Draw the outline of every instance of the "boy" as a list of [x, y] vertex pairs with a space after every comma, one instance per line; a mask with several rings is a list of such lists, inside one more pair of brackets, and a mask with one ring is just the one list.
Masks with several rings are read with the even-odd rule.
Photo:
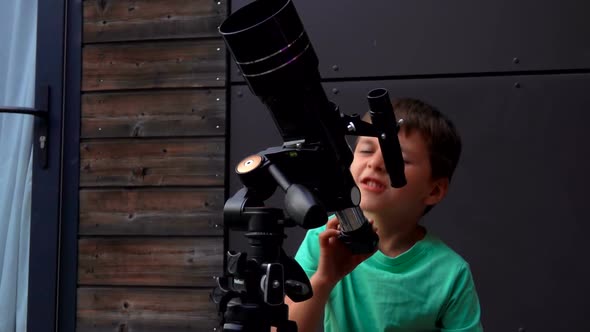
[[350, 170], [361, 191], [361, 208], [376, 230], [380, 240], [375, 254], [353, 255], [337, 239], [339, 233], [338, 220], [332, 217], [325, 226], [308, 232], [295, 258], [311, 279], [314, 297], [298, 304], [286, 298], [289, 309], [289, 318], [297, 322], [299, 332], [316, 331], [324, 314], [324, 331], [460, 331], [464, 332], [481, 331], [479, 302], [468, 264], [457, 254], [419, 224], [421, 217], [444, 198], [461, 150], [460, 138], [453, 124], [434, 108], [418, 100], [404, 99], [394, 102], [395, 118], [404, 120], [398, 136], [405, 164], [406, 186], [399, 188], [391, 188], [377, 138], [359, 137]]

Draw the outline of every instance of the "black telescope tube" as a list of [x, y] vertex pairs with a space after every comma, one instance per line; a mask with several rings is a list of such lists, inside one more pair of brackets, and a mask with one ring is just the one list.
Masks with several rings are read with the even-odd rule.
[[[243, 71], [244, 76], [256, 76], [274, 70], [288, 62], [305, 49], [309, 44], [309, 40], [299, 17], [293, 4], [290, 0], [259, 0], [246, 5], [229, 16], [221, 25], [219, 29], [238, 65], [247, 70]], [[277, 60], [286, 59], [282, 62]]]
[[319, 81], [319, 73], [317, 69], [319, 62], [301, 21], [291, 0], [258, 0], [241, 8], [227, 18], [221, 25], [219, 30], [231, 52], [242, 74], [256, 96], [281, 95], [285, 93], [285, 86], [301, 90], [304, 83]]
[[241, 8], [228, 17], [221, 25], [219, 30], [223, 37], [252, 92], [268, 107], [271, 112], [273, 119], [285, 142], [304, 139], [307, 144], [319, 143], [332, 151], [333, 159], [343, 170], [348, 168], [352, 160], [352, 153], [345, 139], [345, 133], [340, 121], [340, 113], [328, 99], [322, 86], [318, 68], [319, 62], [292, 0], [258, 0]]
[[[321, 141], [328, 144], [325, 130], [319, 123], [338, 123], [337, 115], [328, 112], [332, 107], [321, 85], [321, 79], [318, 68], [319, 62], [301, 21], [291, 0], [258, 0], [241, 8], [227, 18], [221, 25], [219, 29], [251, 91], [269, 108], [284, 141], [304, 139], [309, 143]], [[332, 119], [322, 119], [326, 115]]]
[[370, 91], [367, 97], [369, 105], [372, 124], [379, 134], [378, 138], [386, 169], [389, 175], [392, 187], [399, 188], [406, 185], [406, 180], [404, 170], [404, 163], [399, 142], [398, 135], [397, 123], [392, 105], [388, 93], [386, 89], [379, 88]]

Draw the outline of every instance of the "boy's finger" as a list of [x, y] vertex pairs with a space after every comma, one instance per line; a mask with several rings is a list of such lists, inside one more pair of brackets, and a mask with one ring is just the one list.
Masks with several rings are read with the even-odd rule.
[[337, 218], [335, 217], [329, 220], [328, 220], [326, 228], [329, 229], [337, 229], [339, 222]]
[[320, 245], [321, 247], [325, 247], [329, 245], [330, 243], [330, 238], [334, 238], [340, 235], [340, 231], [333, 229], [326, 229], [325, 231], [319, 234], [319, 239]]

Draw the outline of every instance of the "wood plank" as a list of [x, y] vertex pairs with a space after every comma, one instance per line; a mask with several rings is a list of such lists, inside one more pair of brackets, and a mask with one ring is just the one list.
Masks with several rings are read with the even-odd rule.
[[83, 48], [83, 78], [82, 87], [83, 91], [117, 90], [157, 88], [196, 87], [221, 87], [225, 85], [225, 49], [222, 40], [199, 40], [197, 41], [174, 41], [144, 42], [129, 44], [102, 44], [88, 45]]
[[80, 218], [79, 235], [161, 235], [165, 236], [184, 235], [223, 235], [223, 220], [224, 192], [223, 188], [199, 189], [164, 189], [112, 190], [80, 190]]
[[78, 289], [76, 331], [94, 332], [98, 331], [129, 332], [183, 331], [188, 332], [204, 331], [211, 332], [218, 324], [218, 320], [215, 306], [209, 299], [210, 290], [201, 289], [115, 288], [96, 288], [82, 287]]
[[80, 238], [79, 243], [79, 256], [78, 277], [80, 285], [126, 285], [149, 286], [213, 287], [215, 283], [213, 277], [222, 275], [223, 255], [223, 237], [204, 237], [200, 238]]
[[218, 27], [226, 16], [226, 1], [196, 0], [88, 0], [83, 3], [84, 35], [84, 43], [137, 40], [182, 38], [219, 37]]
[[81, 159], [80, 183], [81, 187], [92, 186], [164, 186], [168, 185], [185, 186], [221, 186], [224, 182], [224, 163], [225, 147], [223, 138], [203, 138], [199, 139], [161, 139], [157, 140], [135, 139], [118, 140], [110, 139], [82, 142], [80, 155]]
[[142, 92], [104, 93], [87, 93], [82, 95], [82, 107], [81, 138], [130, 137], [188, 136], [209, 135], [221, 135], [225, 134], [226, 91], [222, 89], [216, 90], [169, 90]]

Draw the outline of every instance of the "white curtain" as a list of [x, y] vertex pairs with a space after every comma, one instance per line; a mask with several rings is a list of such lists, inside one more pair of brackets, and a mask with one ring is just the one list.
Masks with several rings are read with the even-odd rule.
[[[27, 314], [28, 274], [32, 168], [33, 116], [27, 115], [5, 114], [0, 113], [0, 332], [26, 332]], [[32, 107], [34, 103], [37, 12], [37, 0], [0, 0], [0, 106], [11, 106]]]

